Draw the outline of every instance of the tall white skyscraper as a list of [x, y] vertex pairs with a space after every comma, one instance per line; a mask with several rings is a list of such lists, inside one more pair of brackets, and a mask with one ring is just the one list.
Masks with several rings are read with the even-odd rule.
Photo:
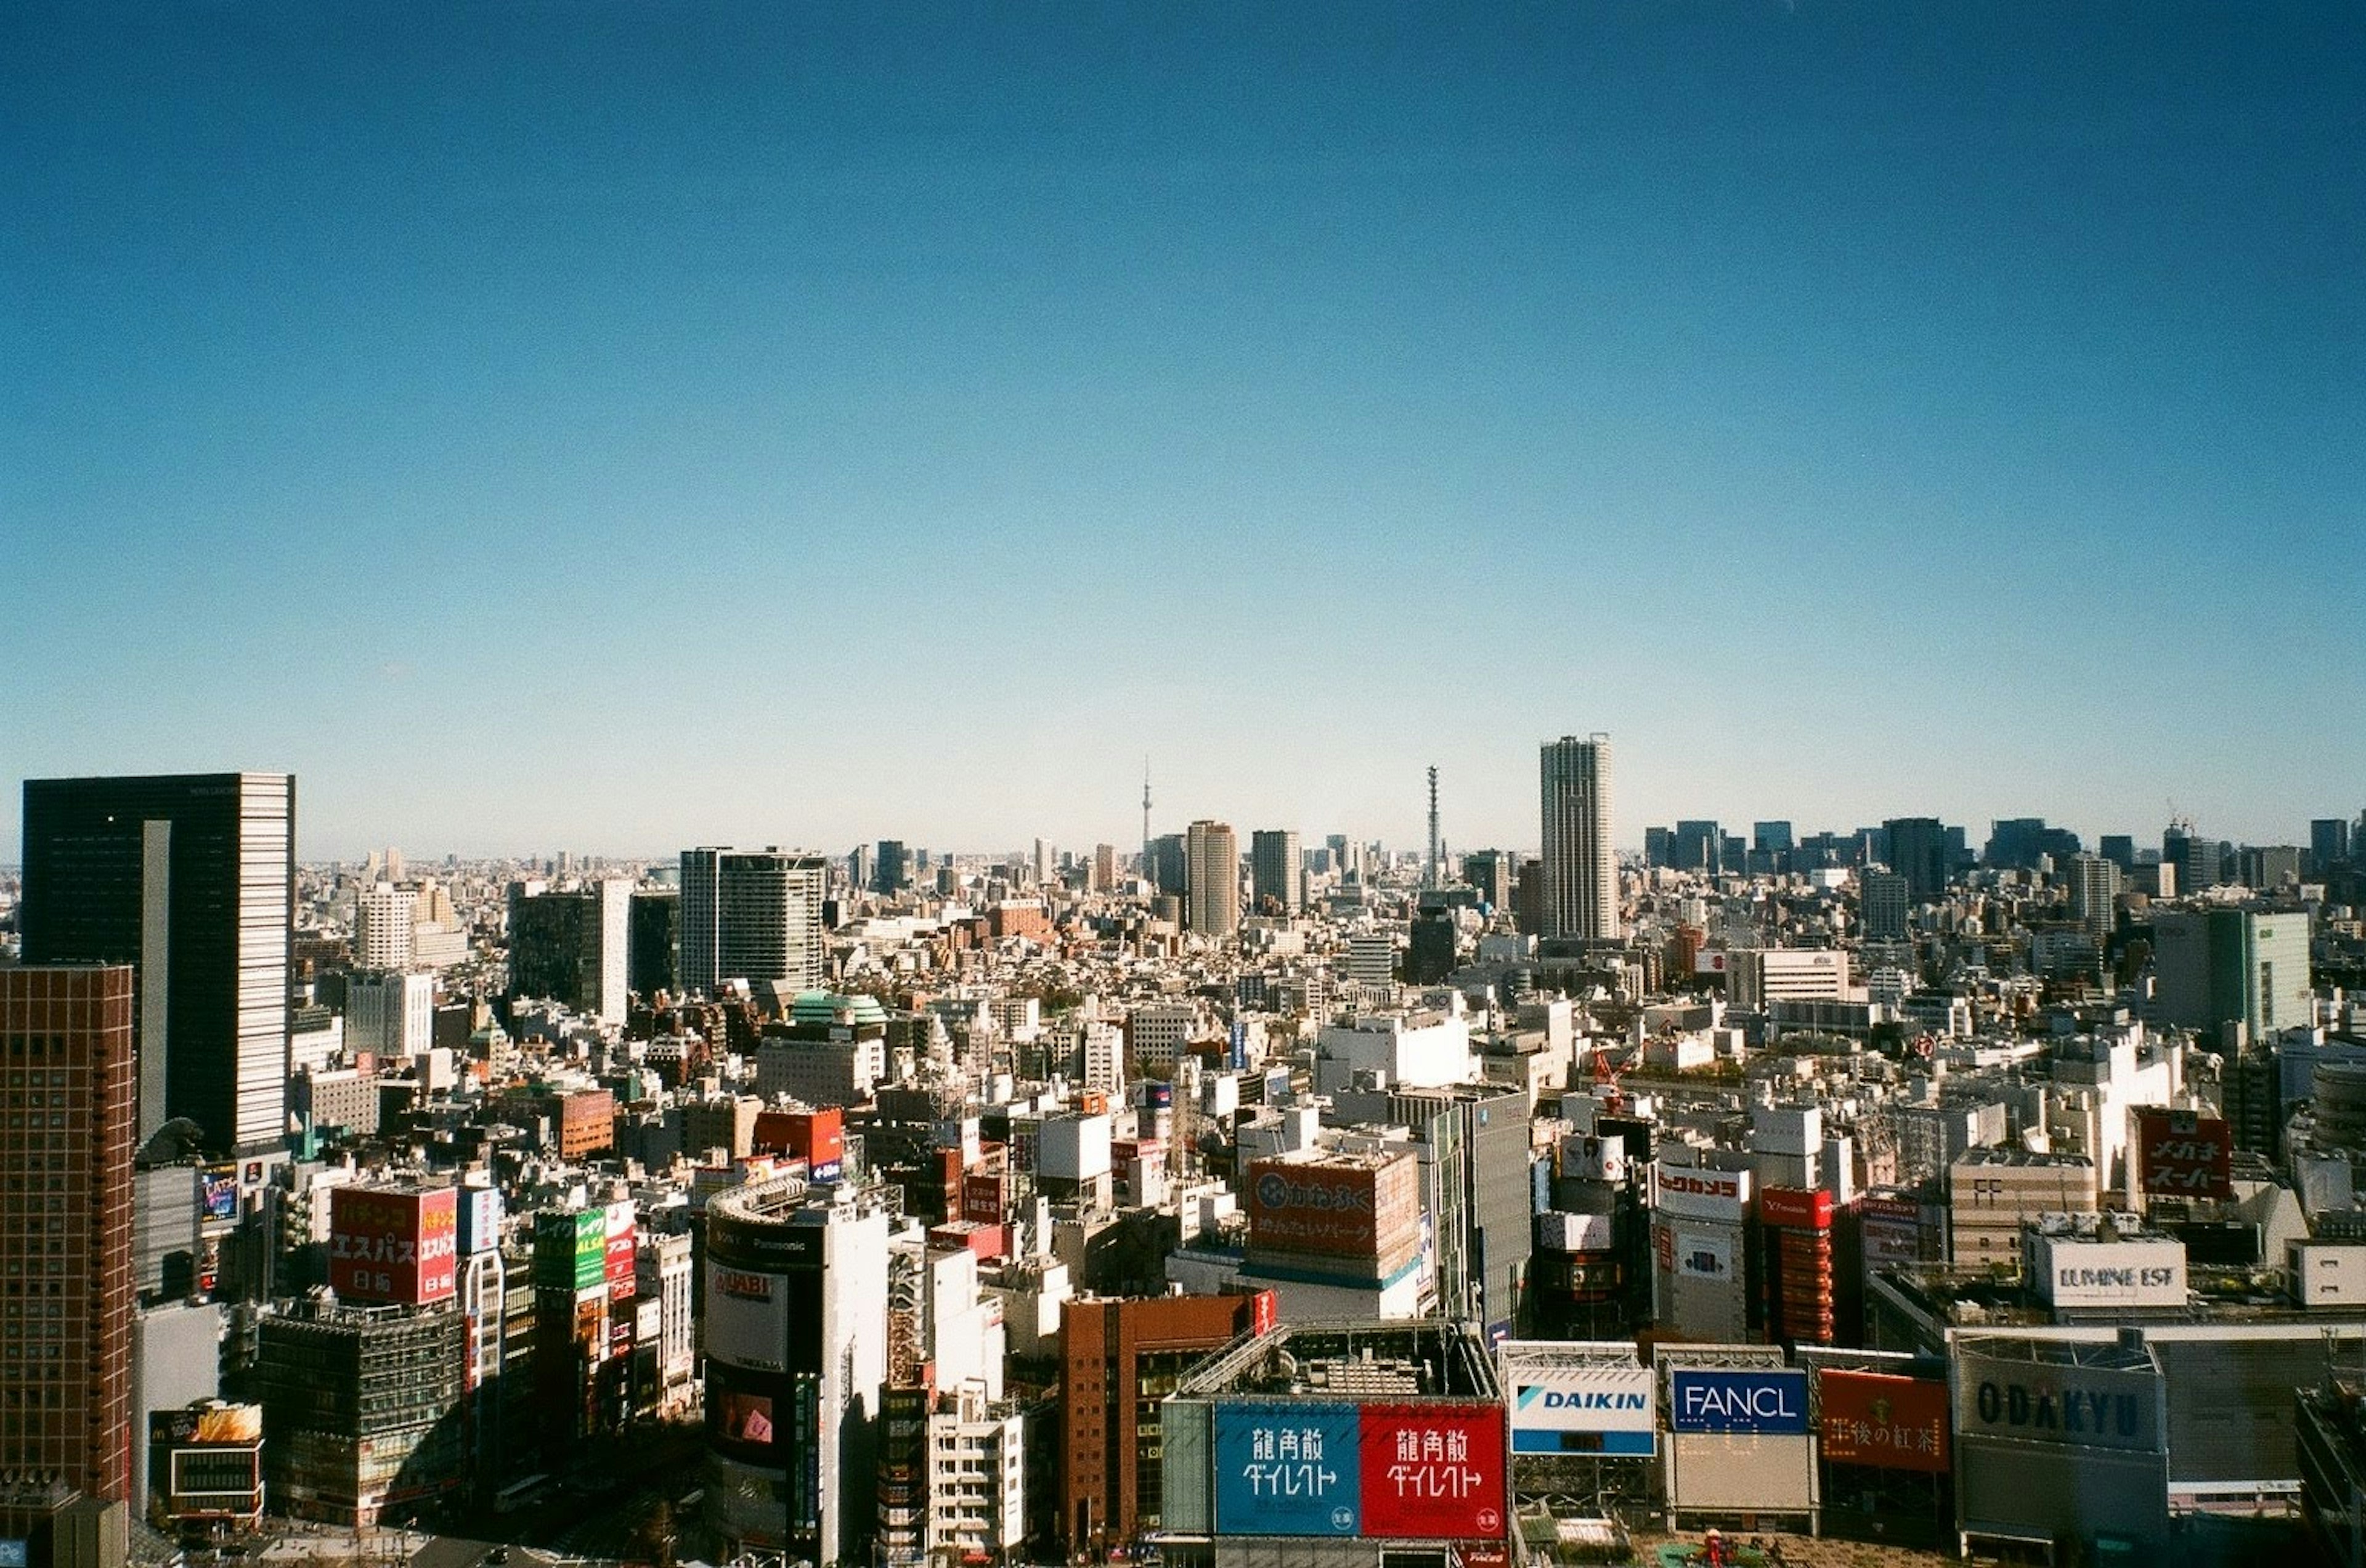
[[1611, 941], [1621, 935], [1616, 863], [1611, 842], [1610, 748], [1606, 735], [1597, 733], [1584, 739], [1568, 736], [1542, 746], [1541, 753], [1542, 857], [1545, 936]]
[[686, 991], [713, 996], [722, 980], [787, 981], [806, 988], [818, 988], [824, 977], [826, 945], [822, 911], [827, 885], [827, 860], [823, 856], [769, 848], [759, 852], [706, 847], [682, 852], [681, 977]]
[[1186, 843], [1187, 921], [1190, 931], [1212, 937], [1228, 937], [1237, 931], [1240, 919], [1240, 866], [1236, 838], [1230, 825], [1203, 819], [1189, 824]]
[[354, 936], [355, 965], [358, 970], [400, 971], [410, 967], [412, 958], [414, 914], [418, 897], [417, 890], [400, 886], [389, 881], [378, 881], [364, 888], [357, 897]]

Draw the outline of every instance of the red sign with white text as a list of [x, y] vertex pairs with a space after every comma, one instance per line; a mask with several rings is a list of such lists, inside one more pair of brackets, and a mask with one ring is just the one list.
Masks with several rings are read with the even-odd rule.
[[1362, 1535], [1441, 1540], [1504, 1539], [1506, 1529], [1505, 1434], [1503, 1406], [1370, 1404], [1362, 1408], [1360, 1432]]
[[2231, 1133], [2225, 1120], [2161, 1108], [2144, 1108], [2137, 1111], [2142, 1189], [2149, 1197], [2231, 1199]]

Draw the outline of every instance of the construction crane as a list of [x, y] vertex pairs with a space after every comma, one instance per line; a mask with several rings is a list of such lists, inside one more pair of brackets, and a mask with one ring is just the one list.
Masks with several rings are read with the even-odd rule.
[[1592, 1056], [1592, 1073], [1602, 1110], [1610, 1114], [1622, 1114], [1626, 1109], [1626, 1098], [1620, 1087], [1617, 1072], [1606, 1051], [1597, 1049]]

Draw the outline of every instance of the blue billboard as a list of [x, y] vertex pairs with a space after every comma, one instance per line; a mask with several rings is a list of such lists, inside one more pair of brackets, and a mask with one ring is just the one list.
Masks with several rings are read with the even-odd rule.
[[1354, 1404], [1290, 1403], [1217, 1403], [1214, 1412], [1215, 1529], [1218, 1534], [1346, 1538], [1360, 1533], [1360, 1415]]
[[1714, 1370], [1679, 1368], [1673, 1370], [1669, 1404], [1670, 1427], [1676, 1432], [1804, 1435], [1809, 1431], [1807, 1372], [1779, 1368]]

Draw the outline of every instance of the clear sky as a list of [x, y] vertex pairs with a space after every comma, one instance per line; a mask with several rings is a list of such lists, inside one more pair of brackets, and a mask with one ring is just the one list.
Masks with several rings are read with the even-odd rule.
[[[1448, 842], [1534, 844], [1539, 739], [1611, 732], [1620, 840], [1681, 814], [1844, 828], [1887, 815], [2030, 816], [2153, 836], [2174, 802], [2214, 834], [2277, 842], [2366, 804], [2366, 18], [2360, 6], [1899, 0], [1451, 6], [139, 3], [12, 5], [0, 13], [0, 774], [283, 768], [300, 776], [299, 853], [666, 850], [694, 841], [1132, 844], [1146, 753], [1166, 831], [1196, 816], [1416, 842], [1425, 763], [1441, 767]], [[0, 798], [0, 858], [15, 858], [14, 783]]]

